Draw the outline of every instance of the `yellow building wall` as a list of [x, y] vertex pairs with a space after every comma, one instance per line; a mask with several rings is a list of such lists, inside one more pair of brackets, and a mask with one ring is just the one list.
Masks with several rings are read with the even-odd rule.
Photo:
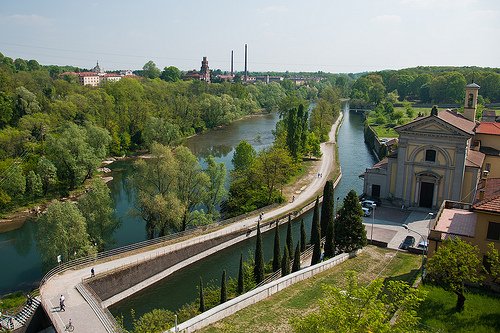
[[397, 163], [393, 163], [392, 166], [390, 176], [390, 181], [389, 192], [394, 195], [396, 190], [396, 186], [397, 168]]
[[494, 148], [498, 150], [500, 150], [500, 137], [497, 135], [479, 134], [474, 135], [474, 140], [480, 140], [481, 142], [481, 146], [485, 146]]
[[487, 247], [489, 243], [494, 243], [496, 249], [500, 251], [500, 241], [487, 240], [487, 234], [488, 226], [489, 222], [493, 222], [500, 223], [500, 215], [491, 214], [480, 212], [476, 212], [477, 214], [476, 228], [475, 232], [474, 245], [477, 245], [479, 247], [481, 254], [485, 254], [488, 250]]
[[461, 201], [463, 202], [472, 203], [474, 196], [474, 191], [477, 181], [474, 176], [475, 176], [475, 172], [471, 170], [466, 168], [466, 172], [465, 172], [463, 181], [462, 186]]
[[486, 155], [483, 165], [483, 170], [486, 170], [486, 164], [490, 163], [490, 171], [488, 175], [489, 178], [500, 178], [500, 157], [496, 156]]

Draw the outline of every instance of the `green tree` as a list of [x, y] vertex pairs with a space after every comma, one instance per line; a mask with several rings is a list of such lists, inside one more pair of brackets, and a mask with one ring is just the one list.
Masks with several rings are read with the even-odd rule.
[[60, 202], [54, 201], [49, 206], [46, 213], [39, 218], [38, 227], [37, 240], [38, 246], [41, 252], [43, 262], [49, 267], [55, 264], [58, 255], [61, 255], [63, 260], [66, 261], [95, 253], [96, 249], [91, 244], [86, 228], [86, 222], [84, 217], [78, 209], [77, 206], [70, 202]]
[[37, 197], [41, 195], [42, 193], [42, 181], [39, 175], [37, 174], [32, 170], [31, 169], [26, 177], [26, 193], [32, 196], [33, 197]]
[[306, 239], [306, 233], [305, 226], [303, 218], [301, 221], [300, 234], [300, 250], [301, 252], [305, 251], [307, 242]]
[[243, 294], [245, 289], [244, 288], [244, 274], [243, 257], [241, 253], [240, 255], [240, 260], [238, 274], [237, 295], [238, 294]]
[[260, 227], [260, 221], [257, 226], [256, 247], [255, 251], [254, 268], [254, 272], [253, 272], [255, 283], [258, 284], [264, 280], [264, 261], [263, 256], [262, 241]]
[[326, 258], [331, 258], [335, 256], [334, 232], [334, 225], [333, 221], [332, 221], [328, 223], [327, 227], [327, 231], [325, 237], [325, 241], [324, 250], [325, 254], [324, 254]]
[[41, 108], [36, 97], [37, 96], [21, 85], [20, 87], [16, 88], [15, 93], [16, 94], [13, 119], [16, 125], [18, 120], [22, 117], [27, 114], [33, 114], [41, 111]]
[[289, 250], [289, 258], [290, 260], [292, 255], [291, 251], [293, 248], [293, 239], [291, 223], [291, 217], [289, 214], [288, 218], [287, 229], [286, 240], [286, 244]]
[[466, 299], [465, 294], [465, 284], [470, 283], [475, 283], [480, 281], [479, 271], [481, 263], [479, 257], [479, 252], [478, 248], [458, 238], [450, 238], [446, 239], [433, 256], [429, 259], [427, 268], [428, 272], [427, 277], [440, 285], [445, 289], [457, 294], [456, 310], [460, 312], [464, 309], [464, 304]]
[[290, 254], [289, 256], [290, 250], [289, 252], [288, 247], [285, 243], [284, 252], [284, 253], [281, 264], [281, 275], [282, 277], [287, 275], [290, 274]]
[[22, 197], [26, 189], [26, 179], [23, 173], [21, 165], [15, 160], [11, 159], [7, 159], [0, 162], [0, 208], [5, 209], [9, 203], [11, 203], [12, 199], [18, 199]]
[[167, 120], [162, 118], [151, 117], [146, 121], [143, 133], [143, 138], [146, 145], [149, 146], [154, 142], [169, 146], [171, 145], [181, 137], [180, 129], [177, 125]]
[[494, 283], [495, 282], [500, 278], [500, 258], [499, 251], [495, 248], [495, 244], [493, 243], [489, 243], [488, 246], [488, 251], [486, 254], [486, 271], [491, 277]]
[[47, 194], [51, 186], [55, 184], [57, 180], [57, 169], [53, 163], [48, 159], [43, 156], [39, 160], [37, 166], [37, 172], [41, 177], [43, 193], [45, 195]]
[[202, 278], [200, 275], [199, 284], [199, 312], [201, 313], [205, 312], [205, 305], [203, 287], [203, 283]]
[[221, 304], [227, 301], [227, 296], [226, 277], [226, 270], [223, 270], [221, 281], [221, 287], [220, 300], [220, 304]]
[[162, 309], [155, 309], [145, 314], [138, 320], [134, 320], [133, 325], [133, 333], [159, 333], [164, 332], [169, 329], [174, 325], [174, 313], [168, 310]]
[[181, 78], [181, 72], [177, 67], [173, 66], [168, 66], [170, 67], [165, 67], [161, 74], [160, 78], [165, 81], [170, 82], [175, 82], [180, 80]]
[[276, 196], [275, 192], [277, 188], [283, 186], [292, 174], [294, 168], [292, 158], [286, 149], [273, 147], [268, 149], [264, 149], [259, 155], [256, 161], [256, 169], [259, 176], [262, 181], [267, 193], [267, 204], [271, 204]]
[[301, 254], [300, 249], [300, 242], [297, 242], [297, 245], [295, 249], [293, 265], [292, 266], [292, 272], [295, 272], [300, 270], [300, 258]]
[[159, 78], [161, 73], [160, 69], [158, 69], [156, 65], [153, 61], [149, 60], [143, 67], [142, 72], [142, 76], [151, 79]]
[[362, 223], [362, 211], [357, 194], [352, 189], [344, 199], [343, 204], [338, 213], [338, 217], [335, 222], [335, 244], [339, 253], [347, 252], [348, 253], [361, 248], [367, 244], [366, 233], [365, 227]]
[[333, 211], [334, 207], [334, 195], [333, 180], [328, 180], [325, 184], [323, 192], [323, 199], [321, 209], [321, 216], [320, 220], [321, 236], [325, 237], [327, 232], [328, 226], [331, 222], [333, 225], [334, 215]]
[[234, 166], [234, 171], [238, 172], [248, 170], [251, 166], [255, 160], [257, 154], [253, 146], [246, 141], [242, 139], [236, 147], [232, 160], [233, 168]]
[[87, 192], [78, 200], [77, 205], [83, 216], [85, 217], [87, 225], [87, 230], [91, 241], [97, 245], [98, 249], [103, 250], [105, 245], [110, 239], [114, 231], [118, 226], [118, 221], [113, 218], [113, 202], [110, 194], [110, 190], [104, 181], [98, 178], [92, 181], [91, 185]]
[[311, 231], [310, 244], [315, 244], [315, 243], [320, 241], [321, 237], [320, 225], [319, 220], [319, 198], [317, 197], [314, 208], [313, 212], [312, 225]]
[[184, 209], [182, 221], [182, 231], [186, 230], [189, 225], [193, 223], [191, 212], [198, 204], [202, 203], [207, 193], [207, 189], [210, 185], [210, 178], [202, 169], [198, 160], [187, 147], [180, 146], [175, 149], [174, 155], [177, 161], [178, 161], [179, 171], [176, 176], [177, 178], [177, 196], [183, 204]]
[[279, 223], [280, 222], [276, 221], [275, 233], [274, 238], [274, 250], [272, 266], [273, 266], [273, 272], [275, 272], [279, 270], [281, 266], [281, 259], [280, 246], [279, 227]]
[[182, 230], [182, 219], [186, 208], [181, 200], [176, 196], [178, 175], [180, 169], [179, 164], [171, 149], [157, 143], [153, 143], [148, 161], [141, 159], [134, 161], [134, 172], [131, 179], [137, 190], [137, 209], [141, 217], [145, 220], [148, 237], [152, 239], [157, 231], [160, 235], [164, 235], [171, 231], [178, 231]]
[[218, 163], [216, 162], [214, 157], [210, 155], [205, 160], [207, 166], [206, 173], [209, 177], [210, 181], [208, 185], [204, 202], [207, 209], [207, 213], [214, 216], [218, 216], [218, 212], [216, 208], [218, 204], [219, 206], [223, 198], [226, 194], [225, 182], [226, 176], [226, 168], [224, 162]]
[[[419, 305], [425, 298], [426, 294], [420, 288], [413, 288], [403, 281], [391, 281], [384, 285], [383, 279], [378, 279], [365, 286], [359, 285], [356, 275], [352, 272], [348, 272], [348, 281], [346, 286], [342, 288], [328, 285], [323, 287], [325, 295], [319, 302], [319, 311], [311, 313], [302, 318], [291, 319], [291, 324], [295, 332], [305, 333], [328, 332], [338, 332], [353, 333], [362, 332], [385, 333], [402, 333], [418, 331], [419, 318], [415, 315]], [[396, 318], [393, 316], [398, 310]]]

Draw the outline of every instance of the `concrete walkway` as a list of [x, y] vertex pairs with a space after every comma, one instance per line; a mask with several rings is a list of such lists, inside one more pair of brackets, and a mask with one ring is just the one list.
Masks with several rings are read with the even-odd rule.
[[[258, 214], [256, 214], [206, 235], [199, 236], [174, 244], [115, 259], [102, 262], [97, 262], [91, 266], [67, 271], [49, 278], [40, 288], [42, 305], [49, 316], [57, 332], [64, 333], [65, 327], [70, 320], [75, 328], [73, 332], [81, 332], [106, 333], [106, 329], [96, 313], [76, 288], [77, 285], [90, 276], [90, 268], [94, 267], [96, 274], [104, 273], [141, 261], [151, 259], [177, 248], [198, 242], [202, 239], [219, 237], [219, 236], [237, 231], [245, 230], [257, 224]], [[308, 203], [324, 186], [329, 177], [317, 177], [296, 197], [294, 201], [283, 205], [265, 213], [263, 217], [264, 220], [272, 220], [290, 211], [296, 210]], [[334, 169], [334, 150], [335, 134], [343, 115], [342, 112], [336, 122], [332, 127], [329, 135], [330, 141], [321, 144], [322, 160], [317, 173], [327, 175]], [[65, 311], [59, 311], [59, 299], [62, 294], [65, 298]]]

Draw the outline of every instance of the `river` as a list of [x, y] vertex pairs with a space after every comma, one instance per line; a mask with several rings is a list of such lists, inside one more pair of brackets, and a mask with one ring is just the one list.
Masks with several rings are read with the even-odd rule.
[[[255, 238], [244, 241], [208, 257], [203, 260], [181, 270], [150, 287], [109, 308], [114, 315], [123, 315], [125, 327], [131, 328], [132, 322], [130, 312], [133, 308], [137, 317], [156, 308], [162, 308], [175, 311], [185, 304], [196, 300], [199, 277], [202, 277], [205, 284], [219, 286], [222, 270], [226, 270], [228, 278], [237, 278], [240, 253], [246, 258], [253, 257]], [[376, 162], [368, 148], [363, 142], [363, 120], [361, 115], [353, 112], [349, 112], [347, 106], [344, 110], [344, 118], [338, 134], [339, 152], [343, 176], [335, 190], [335, 196], [342, 200], [350, 190], [354, 189], [359, 194], [362, 190], [363, 183], [359, 176], [367, 167], [372, 165]], [[263, 246], [264, 258], [267, 262], [272, 259], [274, 232], [263, 233]], [[300, 218], [304, 220], [308, 237], [310, 233], [312, 215], [310, 211]], [[295, 245], [299, 238], [300, 228], [300, 223], [294, 223], [291, 228]], [[286, 235], [286, 225], [281, 225], [280, 230], [280, 238], [283, 247]]]
[[[115, 313], [130, 314], [130, 308], [135, 308], [138, 315], [158, 307], [174, 309], [196, 298], [196, 284], [200, 275], [207, 282], [212, 281], [216, 285], [223, 269], [227, 270], [229, 278], [236, 275], [240, 252], [246, 257], [253, 252], [254, 240], [249, 240], [214, 255], [177, 273], [111, 309]], [[28, 222], [20, 229], [0, 234], [1, 269], [0, 274], [0, 295], [17, 290], [29, 290], [36, 286], [42, 275], [41, 259], [36, 243], [36, 223]], [[249, 117], [233, 123], [226, 127], [187, 139], [185, 144], [201, 159], [211, 154], [220, 162], [224, 162], [228, 171], [232, 168], [231, 160], [235, 147], [241, 139], [248, 140], [258, 151], [272, 144], [273, 138], [272, 132], [278, 119], [277, 113], [261, 116]], [[374, 163], [374, 158], [363, 143], [363, 125], [361, 116], [348, 111], [346, 106], [343, 123], [339, 131], [338, 139], [340, 159], [342, 167], [343, 177], [336, 189], [336, 196], [343, 198], [352, 187], [359, 193], [362, 189], [362, 182], [357, 176]], [[132, 214], [135, 192], [128, 184], [127, 175], [130, 170], [130, 161], [121, 161], [111, 164], [114, 179], [109, 183], [117, 217], [120, 222], [120, 226], [113, 235], [114, 242], [107, 247], [114, 248], [146, 239], [144, 224], [139, 217]], [[265, 256], [267, 261], [270, 257], [272, 250], [272, 233], [263, 235]], [[299, 224], [295, 223], [293, 229], [295, 242], [298, 238]], [[311, 217], [307, 214], [304, 218], [309, 231]], [[281, 231], [282, 245], [285, 238], [283, 229]]]

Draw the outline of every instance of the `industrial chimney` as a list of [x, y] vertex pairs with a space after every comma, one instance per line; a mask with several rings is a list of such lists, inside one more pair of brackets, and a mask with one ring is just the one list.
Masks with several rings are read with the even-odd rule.
[[233, 59], [233, 52], [234, 52], [232, 49], [231, 54], [231, 77], [235, 76], [234, 75], [233, 66], [234, 61], [233, 63], [234, 60]]
[[244, 72], [245, 70], [244, 78], [244, 82], [247, 82], [248, 77], [247, 64], [247, 44], [245, 44], [245, 67]]

